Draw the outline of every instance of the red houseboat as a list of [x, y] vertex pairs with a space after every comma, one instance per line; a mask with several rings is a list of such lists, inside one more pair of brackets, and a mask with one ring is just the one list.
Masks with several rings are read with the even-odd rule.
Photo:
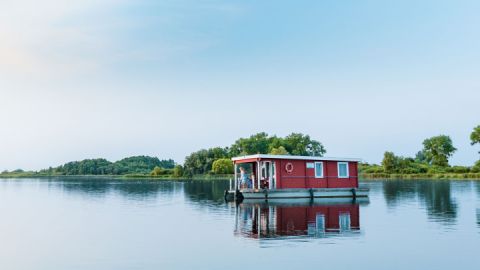
[[230, 190], [226, 191], [225, 196], [227, 200], [260, 199], [301, 198], [306, 198], [359, 197], [364, 197], [368, 196], [368, 189], [364, 188], [359, 188], [358, 177], [358, 165], [359, 159], [347, 158], [335, 158], [303, 156], [275, 155], [257, 154], [232, 158], [235, 173], [233, 183], [230, 184]]

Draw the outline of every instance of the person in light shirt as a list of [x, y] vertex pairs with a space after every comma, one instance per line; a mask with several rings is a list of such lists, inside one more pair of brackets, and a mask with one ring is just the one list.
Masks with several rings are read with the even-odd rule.
[[248, 174], [245, 170], [245, 168], [241, 167], [240, 168], [240, 179], [241, 187], [244, 188], [251, 188], [251, 179], [250, 179]]

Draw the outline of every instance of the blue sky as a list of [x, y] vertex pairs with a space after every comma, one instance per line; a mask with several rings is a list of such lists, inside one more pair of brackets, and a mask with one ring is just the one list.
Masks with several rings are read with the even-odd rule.
[[144, 154], [182, 161], [186, 155], [201, 148], [230, 145], [237, 138], [263, 131], [281, 136], [294, 132], [306, 133], [325, 144], [328, 156], [358, 157], [370, 162], [379, 162], [385, 149], [409, 157], [422, 148], [422, 139], [439, 134], [450, 134], [458, 150], [451, 160], [452, 164], [471, 164], [478, 159], [478, 147], [470, 146], [468, 137], [474, 126], [480, 124], [480, 63], [480, 22], [478, 1], [206, 1], [199, 0], [153, 1], [108, 0], [62, 1], [4, 0], [0, 6], [0, 169], [36, 169], [58, 165], [66, 161], [100, 157], [116, 160], [126, 156]]

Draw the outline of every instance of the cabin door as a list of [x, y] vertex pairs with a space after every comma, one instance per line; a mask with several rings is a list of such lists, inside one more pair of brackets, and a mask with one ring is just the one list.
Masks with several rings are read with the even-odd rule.
[[270, 161], [264, 161], [262, 162], [261, 163], [261, 179], [260, 177], [261, 183], [261, 187], [264, 188], [271, 189], [275, 188], [276, 183], [275, 178], [275, 163]]

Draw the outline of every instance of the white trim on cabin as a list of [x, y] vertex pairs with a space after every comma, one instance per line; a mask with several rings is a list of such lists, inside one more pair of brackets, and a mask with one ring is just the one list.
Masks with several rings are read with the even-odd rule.
[[299, 160], [320, 161], [332, 161], [353, 162], [361, 162], [361, 159], [355, 158], [345, 158], [329, 157], [307, 156], [301, 156], [283, 155], [279, 155], [259, 154], [254, 154], [256, 155], [252, 155], [240, 156], [232, 158], [232, 161], [238, 161], [246, 159], [278, 159]]
[[[337, 162], [337, 172], [338, 178], [347, 178], [351, 177], [349, 175], [349, 166], [348, 162]], [[346, 166], [346, 176], [341, 176], [340, 173], [340, 165], [343, 164]]]
[[[314, 170], [315, 178], [324, 178], [324, 163], [322, 162], [314, 162]], [[320, 175], [317, 174], [317, 164], [321, 164], [321, 170]]]
[[[257, 172], [256, 176], [257, 182], [257, 189], [259, 189], [260, 191], [261, 177], [261, 172], [260, 161], [257, 161]], [[258, 216], [260, 217], [260, 213]]]

